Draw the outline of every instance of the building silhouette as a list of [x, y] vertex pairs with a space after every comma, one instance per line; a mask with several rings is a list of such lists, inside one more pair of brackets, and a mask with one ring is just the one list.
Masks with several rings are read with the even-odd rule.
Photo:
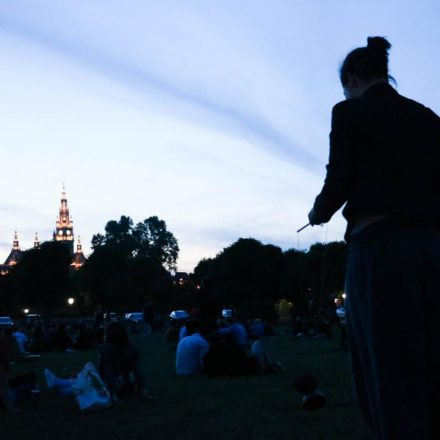
[[[74, 239], [73, 222], [69, 210], [65, 189], [63, 184], [63, 190], [61, 196], [61, 201], [59, 209], [59, 213], [56, 222], [56, 226], [53, 235], [53, 240], [64, 244], [68, 247], [72, 257], [71, 268], [77, 270], [85, 263], [85, 257], [83, 253], [80, 238], [78, 237], [76, 250], [74, 253]], [[20, 248], [17, 230], [16, 232], [15, 230], [12, 248], [4, 263], [0, 265], [0, 275], [6, 275], [20, 260], [22, 258], [23, 252]], [[36, 232], [33, 247], [37, 250], [40, 246], [40, 241]]]
[[14, 238], [11, 251], [10, 252], [3, 265], [0, 265], [0, 274], [3, 275], [7, 274], [12, 267], [13, 267], [20, 261], [22, 254], [19, 243], [17, 231], [15, 231], [14, 234]]

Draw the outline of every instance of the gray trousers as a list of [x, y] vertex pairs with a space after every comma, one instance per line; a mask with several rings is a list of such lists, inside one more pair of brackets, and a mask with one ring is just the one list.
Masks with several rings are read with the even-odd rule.
[[386, 222], [382, 224], [372, 226], [351, 241], [347, 265], [346, 290], [347, 330], [355, 388], [362, 413], [379, 440], [440, 440], [440, 302], [440, 233], [431, 225], [415, 226]]

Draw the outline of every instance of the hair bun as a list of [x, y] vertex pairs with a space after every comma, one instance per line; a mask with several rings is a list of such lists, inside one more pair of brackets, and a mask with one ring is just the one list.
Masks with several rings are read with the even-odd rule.
[[383, 52], [387, 53], [387, 51], [391, 48], [391, 44], [383, 37], [375, 36], [377, 37], [368, 37], [367, 40], [367, 47], [372, 50], [379, 52]]

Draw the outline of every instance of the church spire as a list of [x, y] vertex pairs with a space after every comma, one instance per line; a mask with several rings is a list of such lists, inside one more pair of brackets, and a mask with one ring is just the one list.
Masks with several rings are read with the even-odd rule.
[[19, 241], [18, 238], [18, 234], [16, 230], [14, 233], [14, 237], [12, 249], [14, 251], [20, 251]]
[[82, 246], [80, 236], [78, 236], [77, 243], [77, 252], [81, 252], [82, 254]]
[[79, 270], [83, 265], [85, 262], [85, 258], [82, 250], [82, 246], [80, 236], [78, 236], [77, 245], [77, 249], [73, 258], [71, 265], [75, 270]]
[[38, 233], [36, 231], [34, 241], [34, 248], [36, 249], [40, 247], [40, 242], [38, 237]]

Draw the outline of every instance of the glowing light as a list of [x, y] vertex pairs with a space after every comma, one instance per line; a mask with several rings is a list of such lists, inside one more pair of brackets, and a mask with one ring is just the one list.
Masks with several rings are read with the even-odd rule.
[[26, 308], [22, 311], [26, 314], [30, 313], [29, 312], [29, 309]]
[[75, 301], [75, 299], [73, 298], [69, 298], [68, 297], [67, 302], [69, 305], [73, 305]]
[[345, 301], [346, 297], [346, 294], [344, 293], [342, 295], [342, 297]]

